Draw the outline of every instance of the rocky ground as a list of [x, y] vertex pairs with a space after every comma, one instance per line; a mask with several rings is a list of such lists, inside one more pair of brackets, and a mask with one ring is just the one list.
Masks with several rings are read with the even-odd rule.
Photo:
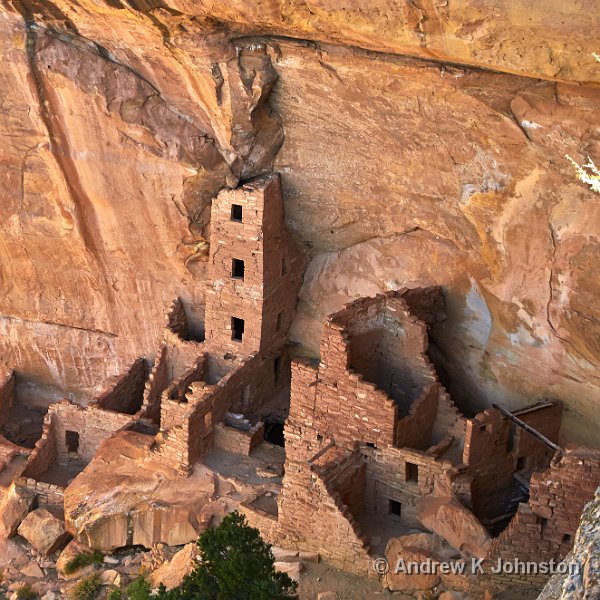
[[547, 395], [566, 402], [564, 436], [571, 441], [597, 442], [598, 364], [598, 239], [600, 207], [593, 193], [577, 181], [567, 153], [580, 162], [600, 157], [596, 123], [599, 107], [597, 48], [599, 3], [546, 3], [436, 2], [389, 1], [225, 2], [91, 0], [39, 2], [5, 2], [0, 10], [1, 157], [2, 199], [0, 206], [0, 363], [20, 371], [39, 396], [88, 398], [140, 355], [154, 356], [168, 306], [179, 295], [200, 330], [203, 321], [206, 255], [211, 199], [220, 188], [274, 169], [282, 174], [287, 224], [310, 260], [291, 337], [314, 355], [324, 318], [348, 300], [406, 286], [443, 285], [450, 317], [432, 333], [454, 399], [471, 411], [494, 400], [515, 409]]
[[[138, 548], [122, 549], [103, 556], [98, 564], [88, 565], [69, 575], [64, 572], [67, 561], [82, 552], [91, 553], [89, 549], [73, 541], [63, 550], [46, 556], [36, 551], [19, 536], [0, 542], [0, 569], [3, 574], [0, 591], [7, 600], [17, 600], [17, 590], [28, 584], [40, 600], [59, 600], [68, 598], [70, 592], [80, 580], [94, 572], [98, 572], [103, 584], [98, 599], [105, 598], [115, 586], [124, 587], [144, 573], [155, 587], [161, 582], [170, 587], [178, 585], [185, 574], [192, 566], [196, 553], [194, 544], [177, 547], [170, 547], [160, 544], [149, 550]], [[464, 593], [438, 590], [428, 592], [403, 593], [386, 591], [378, 579], [361, 577], [343, 572], [320, 562], [318, 556], [311, 553], [299, 554], [274, 547], [277, 568], [287, 573], [299, 583], [298, 592], [300, 600], [383, 600], [388, 597], [397, 600], [484, 600]], [[494, 596], [493, 600], [532, 600], [538, 595], [534, 592], [508, 591]], [[486, 596], [486, 600], [491, 600], [493, 596]]]

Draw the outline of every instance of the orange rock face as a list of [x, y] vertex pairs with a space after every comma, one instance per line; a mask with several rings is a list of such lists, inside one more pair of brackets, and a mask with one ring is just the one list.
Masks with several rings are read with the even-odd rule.
[[22, 0], [0, 8], [1, 86], [0, 139], [0, 361], [45, 393], [72, 394], [83, 402], [140, 355], [154, 357], [166, 310], [175, 297], [181, 297], [198, 332], [203, 326], [205, 270], [211, 199], [220, 188], [274, 169], [282, 174], [288, 225], [310, 258], [292, 337], [314, 355], [323, 318], [350, 299], [404, 286], [444, 285], [449, 318], [431, 331], [436, 360], [455, 399], [468, 410], [496, 401], [513, 408], [545, 395], [565, 401], [564, 438], [597, 443], [600, 351], [599, 259], [600, 205], [596, 196], [578, 181], [564, 156], [600, 158], [597, 130], [600, 69], [594, 58], [600, 13], [595, 3], [512, 2], [505, 7], [481, 0], [442, 3], [378, 2], [295, 1], [291, 3], [87, 0], [38, 3]]

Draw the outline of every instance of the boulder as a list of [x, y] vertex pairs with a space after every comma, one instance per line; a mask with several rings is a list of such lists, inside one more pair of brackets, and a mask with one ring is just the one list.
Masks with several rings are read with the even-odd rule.
[[121, 585], [121, 577], [119, 573], [113, 569], [108, 570], [104, 571], [100, 574], [100, 580], [103, 585], [109, 586], [120, 587]]
[[47, 555], [59, 550], [67, 544], [70, 538], [70, 534], [66, 530], [63, 520], [58, 518], [43, 507], [30, 512], [21, 523], [18, 529], [18, 533], [24, 538], [39, 552]]
[[197, 547], [195, 543], [190, 543], [174, 555], [172, 559], [164, 563], [150, 575], [150, 580], [153, 587], [157, 587], [162, 583], [169, 589], [178, 586], [186, 575], [190, 573], [194, 567], [197, 553]]
[[178, 471], [159, 459], [148, 458], [152, 437], [129, 431], [123, 431], [102, 443], [92, 462], [65, 490], [64, 506], [67, 529], [78, 539], [90, 547], [105, 552], [125, 546], [137, 545], [149, 548], [158, 543], [176, 546], [196, 541], [199, 535], [209, 524], [211, 515], [206, 512], [216, 496], [215, 475], [199, 466], [188, 478], [182, 478]]
[[276, 570], [285, 573], [293, 580], [297, 582], [299, 581], [301, 572], [303, 572], [304, 568], [303, 563], [299, 562], [275, 562], [274, 566]]
[[468, 557], [485, 558], [492, 542], [492, 538], [474, 514], [461, 504], [459, 500], [454, 497], [440, 497], [430, 496], [419, 499], [416, 504], [416, 516], [423, 526], [442, 537], [452, 546]]
[[290, 550], [282, 548], [277, 546], [273, 546], [272, 550], [275, 560], [275, 561], [286, 562], [299, 561], [299, 551], [295, 550]]
[[407, 573], [402, 567], [408, 563], [414, 561], [420, 562], [429, 559], [440, 561], [446, 560], [455, 554], [455, 550], [449, 547], [442, 538], [434, 534], [418, 533], [390, 539], [384, 552], [390, 569], [385, 576], [386, 586], [393, 591], [405, 591], [430, 590], [441, 582], [438, 574]]
[[67, 564], [78, 555], [84, 553], [92, 553], [93, 551], [88, 547], [75, 540], [71, 540], [61, 552], [56, 562], [56, 569], [62, 578], [69, 579], [79, 578], [92, 572], [94, 569], [94, 565], [87, 565], [70, 574], [65, 574], [65, 569]]
[[0, 569], [4, 569], [9, 564], [15, 564], [26, 557], [25, 551], [18, 545], [12, 541], [4, 538], [0, 538]]
[[0, 537], [10, 537], [16, 534], [20, 524], [32, 507], [35, 500], [35, 493], [26, 488], [13, 485], [8, 491], [0, 504]]
[[44, 573], [40, 567], [37, 563], [33, 561], [24, 567], [20, 569], [21, 574], [27, 577], [35, 578], [39, 579], [44, 577]]

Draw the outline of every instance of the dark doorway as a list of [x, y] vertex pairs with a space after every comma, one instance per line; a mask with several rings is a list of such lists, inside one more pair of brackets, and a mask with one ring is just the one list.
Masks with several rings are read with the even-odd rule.
[[65, 433], [65, 443], [68, 452], [72, 453], [76, 453], [78, 451], [80, 438], [78, 433], [74, 431], [67, 430]]
[[284, 423], [277, 421], [271, 421], [267, 420], [265, 423], [265, 427], [264, 440], [281, 447], [284, 447]]

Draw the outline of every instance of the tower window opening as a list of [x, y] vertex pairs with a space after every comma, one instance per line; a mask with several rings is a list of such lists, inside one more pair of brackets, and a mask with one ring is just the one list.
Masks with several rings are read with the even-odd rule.
[[286, 276], [289, 272], [289, 262], [286, 256], [281, 261], [281, 276]]
[[232, 317], [231, 322], [232, 336], [232, 340], [239, 341], [243, 341], [244, 327], [244, 320], [236, 317]]
[[243, 209], [241, 205], [236, 204], [232, 204], [231, 209], [231, 221], [242, 222], [243, 216]]
[[418, 465], [414, 464], [415, 463], [406, 462], [405, 469], [405, 478], [407, 482], [413, 482], [418, 483], [419, 478], [419, 474]]
[[232, 277], [234, 278], [243, 280], [245, 273], [245, 265], [243, 260], [239, 259], [232, 259]]
[[278, 332], [282, 330], [284, 319], [284, 311], [281, 311], [277, 316], [276, 327], [276, 331]]

